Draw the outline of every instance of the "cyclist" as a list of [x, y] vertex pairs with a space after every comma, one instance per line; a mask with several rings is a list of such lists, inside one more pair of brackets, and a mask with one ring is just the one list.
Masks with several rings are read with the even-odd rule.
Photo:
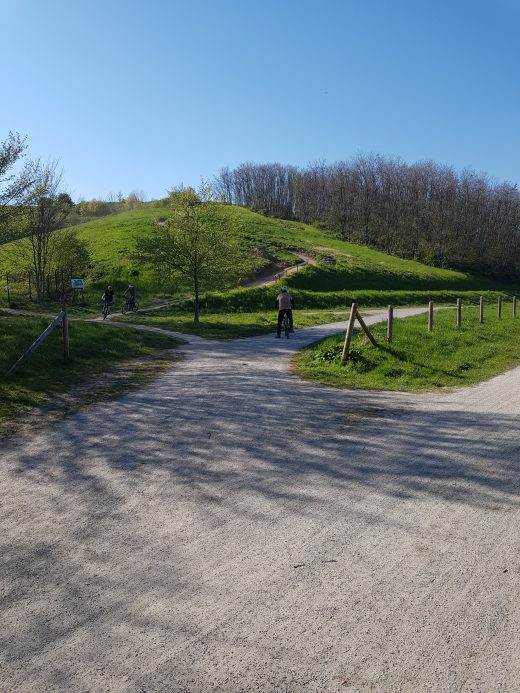
[[285, 315], [287, 315], [289, 320], [290, 331], [294, 333], [293, 324], [293, 315], [292, 310], [294, 307], [294, 301], [292, 297], [288, 292], [287, 288], [283, 287], [280, 292], [275, 301], [275, 306], [278, 310], [277, 332], [276, 337], [280, 339], [282, 323]]
[[102, 296], [103, 308], [104, 314], [105, 312], [107, 316], [109, 312], [109, 307], [114, 304], [114, 292], [113, 288], [109, 285], [105, 290]]
[[132, 312], [135, 308], [136, 300], [136, 287], [129, 283], [128, 287], [124, 293], [125, 298], [127, 298], [128, 305], [128, 309]]

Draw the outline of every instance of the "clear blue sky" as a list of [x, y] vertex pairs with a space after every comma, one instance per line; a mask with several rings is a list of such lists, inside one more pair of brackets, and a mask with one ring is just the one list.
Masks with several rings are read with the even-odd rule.
[[75, 199], [105, 196], [110, 192], [143, 190], [149, 198], [164, 196], [167, 189], [180, 183], [196, 185], [227, 165], [232, 167], [244, 161], [304, 164], [321, 158], [331, 162], [349, 158], [359, 152], [375, 152], [412, 162], [427, 159], [486, 172], [493, 178], [520, 183], [520, 49], [520, 0], [437, 0], [197, 0], [0, 0], [0, 86], [0, 141], [11, 129], [28, 135], [31, 156], [60, 160], [69, 191]]

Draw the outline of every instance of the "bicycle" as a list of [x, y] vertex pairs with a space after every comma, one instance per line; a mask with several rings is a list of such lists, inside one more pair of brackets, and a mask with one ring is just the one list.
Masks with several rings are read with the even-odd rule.
[[128, 312], [137, 312], [139, 307], [137, 300], [131, 301], [131, 299], [126, 299], [123, 303], [121, 309], [121, 311], [123, 315], [127, 313]]
[[110, 314], [110, 306], [114, 304], [113, 303], [103, 300], [102, 315], [104, 321]]
[[283, 319], [282, 327], [286, 338], [289, 339], [290, 337], [290, 324], [288, 316], [286, 312]]

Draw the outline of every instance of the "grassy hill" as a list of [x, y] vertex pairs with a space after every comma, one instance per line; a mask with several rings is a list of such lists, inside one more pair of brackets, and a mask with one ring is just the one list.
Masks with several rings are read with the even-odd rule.
[[[319, 264], [309, 265], [283, 280], [296, 291], [330, 293], [328, 304], [334, 303], [332, 293], [339, 292], [382, 291], [456, 292], [508, 289], [487, 279], [455, 271], [428, 266], [415, 261], [402, 259], [362, 246], [339, 240], [329, 232], [301, 223], [265, 217], [240, 207], [211, 203], [216, 223], [233, 225], [241, 236], [246, 253], [239, 271], [244, 280], [255, 272], [266, 271], [274, 263], [290, 265], [298, 261], [297, 252], [311, 256]], [[184, 293], [185, 287], [157, 279], [149, 267], [137, 267], [131, 258], [136, 236], [150, 233], [154, 223], [161, 222], [169, 213], [163, 202], [158, 201], [144, 204], [133, 210], [95, 220], [75, 227], [82, 238], [88, 241], [93, 257], [93, 265], [86, 273], [89, 302], [97, 302], [103, 286], [108, 282], [114, 285], [117, 293], [132, 280], [138, 285], [141, 303]], [[0, 245], [0, 274], [22, 272], [16, 260], [16, 242]], [[236, 282], [231, 280], [221, 290], [236, 288]], [[5, 291], [0, 293], [0, 302], [5, 304]], [[133, 280], [135, 270], [139, 272], [139, 277]]]

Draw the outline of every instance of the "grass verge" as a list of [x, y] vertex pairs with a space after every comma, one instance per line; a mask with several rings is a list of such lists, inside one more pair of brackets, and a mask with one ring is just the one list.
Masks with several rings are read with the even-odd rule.
[[[276, 332], [277, 311], [264, 311], [241, 313], [201, 313], [199, 325], [195, 325], [193, 321], [193, 314], [184, 312], [172, 313], [170, 308], [163, 311], [155, 311], [147, 315], [140, 312], [116, 319], [140, 324], [144, 324], [178, 332], [196, 335], [209, 339], [232, 339], [248, 337]], [[294, 311], [295, 329], [316, 325], [340, 321], [348, 318], [348, 311], [341, 311]]]
[[[359, 289], [352, 291], [310, 291], [290, 288], [290, 292], [294, 299], [297, 309], [334, 309], [342, 307], [349, 307], [354, 301], [362, 308], [386, 306], [390, 304], [398, 306], [427, 305], [429, 301], [439, 304], [454, 304], [459, 297], [464, 304], [478, 304], [481, 294], [487, 302], [496, 302], [499, 295], [505, 300], [510, 300], [509, 294], [498, 291], [459, 291], [433, 290], [425, 291], [415, 290], [403, 291], [369, 290]], [[225, 292], [209, 292], [203, 295], [200, 302], [201, 309], [213, 312], [221, 311], [230, 313], [244, 311], [270, 310], [283, 282], [276, 285], [250, 288], [236, 289]], [[191, 309], [192, 301], [186, 301], [183, 305], [183, 310]]]
[[356, 333], [352, 342], [351, 357], [344, 367], [340, 362], [344, 336], [334, 336], [309, 346], [293, 358], [294, 370], [303, 378], [336, 387], [415, 392], [432, 390], [443, 387], [457, 387], [471, 385], [488, 379], [520, 364], [520, 319], [514, 319], [509, 313], [498, 320], [495, 309], [489, 307], [485, 312], [485, 323], [480, 326], [477, 308], [468, 307], [463, 310], [463, 322], [460, 330], [455, 327], [455, 311], [443, 310], [435, 314], [433, 333], [427, 333], [427, 316], [421, 315], [395, 321], [392, 346], [386, 343], [386, 322], [375, 325], [371, 329], [380, 346], [375, 349], [363, 334]]
[[[8, 369], [50, 322], [46, 319], [0, 315], [0, 423], [12, 420], [27, 410], [46, 403], [58, 407], [61, 412], [94, 401], [111, 398], [123, 391], [140, 385], [152, 379], [158, 372], [171, 364], [172, 356], [169, 350], [174, 349], [180, 342], [167, 336], [124, 328], [114, 329], [101, 325], [77, 322], [70, 322], [70, 341], [71, 357], [65, 362], [63, 358], [61, 327], [56, 328], [52, 334], [12, 377], [4, 376]], [[9, 427], [3, 426], [4, 433]]]

